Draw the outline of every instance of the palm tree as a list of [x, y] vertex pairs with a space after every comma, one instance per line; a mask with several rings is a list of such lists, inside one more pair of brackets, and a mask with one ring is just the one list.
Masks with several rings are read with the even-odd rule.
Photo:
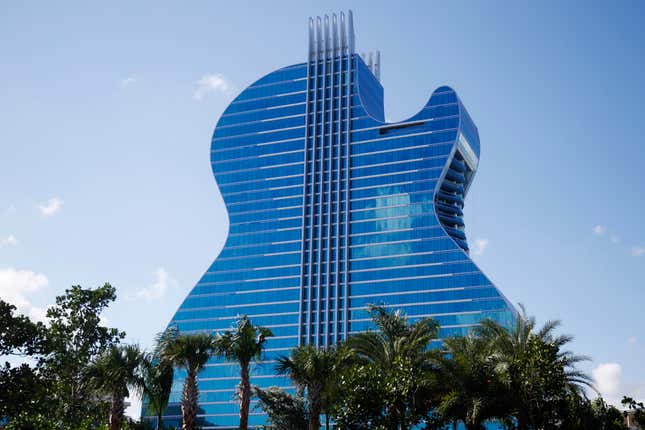
[[255, 326], [247, 316], [243, 316], [237, 321], [237, 325], [233, 330], [229, 330], [217, 335], [214, 344], [215, 352], [219, 355], [223, 356], [229, 361], [236, 361], [240, 366], [240, 383], [238, 388], [239, 410], [240, 422], [238, 427], [242, 430], [247, 430], [248, 426], [248, 418], [251, 395], [250, 372], [250, 362], [261, 358], [261, 354], [265, 345], [267, 338], [273, 336], [272, 332], [268, 328]]
[[560, 325], [560, 320], [548, 321], [540, 328], [536, 328], [535, 318], [528, 316], [524, 307], [520, 304], [521, 312], [517, 315], [512, 327], [508, 328], [492, 320], [484, 320], [476, 330], [476, 334], [490, 343], [492, 350], [491, 360], [512, 401], [513, 413], [518, 429], [525, 429], [549, 426], [548, 420], [556, 420], [552, 399], [562, 399], [568, 395], [585, 396], [583, 387], [591, 387], [591, 377], [575, 368], [576, 364], [589, 359], [561, 349], [572, 340], [571, 336], [553, 334]]
[[157, 430], [163, 429], [162, 419], [162, 415], [168, 404], [170, 394], [173, 380], [173, 367], [170, 363], [160, 360], [155, 355], [147, 355], [143, 363], [143, 389], [147, 402], [147, 409], [157, 417], [156, 426]]
[[[381, 306], [370, 305], [368, 310], [378, 330], [359, 333], [348, 338], [347, 345], [361, 361], [376, 366], [393, 379], [407, 385], [391, 392], [392, 396], [386, 408], [389, 415], [389, 421], [397, 428], [406, 429], [426, 416], [435, 394], [434, 364], [439, 357], [438, 351], [429, 348], [432, 341], [436, 340], [439, 332], [439, 324], [431, 318], [424, 318], [412, 323], [399, 311], [389, 311]], [[399, 376], [401, 371], [415, 374], [416, 378], [402, 380]]]
[[320, 429], [320, 416], [324, 409], [327, 417], [327, 426], [329, 430], [329, 411], [337, 374], [350, 361], [350, 356], [344, 348], [331, 347], [327, 349], [317, 349], [312, 344], [300, 346], [292, 350], [290, 357], [283, 356], [279, 358], [276, 367], [276, 373], [288, 375], [298, 387], [300, 393], [306, 390], [309, 407], [309, 430], [316, 430]]
[[124, 399], [130, 395], [129, 388], [139, 391], [142, 386], [140, 369], [144, 356], [137, 345], [114, 345], [97, 357], [88, 369], [90, 385], [99, 392], [110, 397], [109, 430], [120, 430], [123, 421], [125, 405]]
[[370, 363], [377, 363], [386, 368], [390, 368], [394, 363], [397, 357], [406, 357], [413, 358], [419, 362], [437, 355], [432, 351], [428, 350], [430, 343], [438, 337], [439, 324], [431, 318], [424, 318], [410, 325], [407, 319], [399, 310], [392, 312], [381, 306], [369, 305], [368, 311], [379, 331], [371, 331], [359, 333], [350, 337], [347, 342], [348, 347], [363, 360]]
[[173, 366], [182, 368], [186, 370], [186, 377], [184, 383], [181, 405], [182, 415], [182, 430], [194, 430], [196, 426], [196, 418], [198, 406], [198, 398], [199, 394], [197, 382], [197, 375], [207, 362], [213, 350], [214, 344], [214, 339], [212, 335], [204, 333], [185, 335], [180, 334], [176, 327], [171, 327], [159, 336], [157, 341], [160, 360]]
[[503, 410], [503, 399], [500, 395], [493, 367], [489, 362], [490, 352], [490, 344], [483, 339], [470, 335], [462, 337], [449, 338], [444, 340], [444, 357], [437, 362], [440, 381], [445, 390], [437, 409], [438, 413], [445, 419], [452, 420], [456, 425], [456, 421], [462, 421], [467, 430], [483, 430], [485, 421], [495, 418], [499, 415], [499, 410]]

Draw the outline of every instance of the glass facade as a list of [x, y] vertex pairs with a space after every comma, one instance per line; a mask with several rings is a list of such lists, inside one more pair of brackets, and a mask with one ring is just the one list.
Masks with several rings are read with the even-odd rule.
[[[257, 324], [271, 328], [275, 336], [269, 339], [263, 361], [253, 366], [252, 383], [261, 387], [280, 386], [292, 391], [289, 379], [274, 375], [273, 362], [298, 344], [309, 343], [324, 347], [371, 327], [366, 308], [371, 302], [402, 310], [412, 319], [431, 316], [441, 323], [441, 337], [461, 335], [483, 318], [491, 318], [506, 324], [515, 316], [512, 306], [469, 258], [463, 219], [464, 200], [478, 166], [480, 146], [477, 129], [454, 90], [445, 86], [436, 89], [423, 109], [406, 121], [391, 124], [384, 121], [383, 89], [378, 79], [380, 62], [365, 61], [355, 53], [351, 15], [309, 20], [309, 61], [272, 72], [249, 86], [226, 109], [215, 128], [211, 150], [212, 169], [228, 210], [231, 229], [222, 252], [185, 299], [170, 323], [186, 333], [223, 331], [230, 328], [238, 316], [246, 314]], [[199, 376], [200, 402], [199, 418], [203, 428], [237, 428], [239, 414], [234, 390], [239, 379], [238, 366], [213, 357]], [[179, 404], [184, 374], [177, 371], [165, 422], [180, 422]], [[258, 427], [265, 423], [265, 416], [252, 406], [249, 424]]]

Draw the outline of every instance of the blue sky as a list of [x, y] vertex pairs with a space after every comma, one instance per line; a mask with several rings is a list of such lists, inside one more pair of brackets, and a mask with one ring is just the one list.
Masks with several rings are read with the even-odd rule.
[[381, 50], [387, 119], [402, 120], [419, 110], [435, 87], [446, 84], [457, 90], [479, 128], [482, 145], [481, 165], [467, 202], [466, 219], [476, 261], [513, 303], [522, 302], [540, 320], [563, 319], [563, 331], [577, 336], [572, 348], [593, 358], [584, 368], [593, 373], [607, 398], [613, 401], [625, 392], [645, 400], [645, 266], [643, 116], [645, 93], [643, 54], [645, 4], [640, 2], [409, 2], [398, 4], [383, 1], [281, 2], [148, 1], [91, 3], [71, 2], [3, 2], [0, 11], [0, 295], [36, 318], [68, 285], [96, 286], [108, 281], [118, 288], [118, 301], [105, 315], [110, 323], [127, 331], [129, 340], [147, 346], [221, 249], [227, 233], [227, 215], [209, 166], [210, 137], [218, 117], [233, 97], [252, 81], [278, 67], [305, 61], [307, 16], [354, 9], [358, 51]]

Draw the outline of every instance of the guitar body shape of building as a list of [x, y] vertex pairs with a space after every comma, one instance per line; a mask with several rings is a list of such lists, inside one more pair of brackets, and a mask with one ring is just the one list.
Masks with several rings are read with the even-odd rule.
[[[272, 362], [298, 344], [311, 343], [324, 348], [372, 326], [365, 308], [372, 303], [402, 310], [409, 318], [432, 317], [441, 324], [440, 337], [461, 335], [486, 317], [508, 325], [514, 318], [514, 308], [471, 260], [463, 222], [464, 200], [479, 163], [480, 144], [477, 129], [453, 88], [438, 87], [421, 110], [405, 122], [385, 123], [379, 54], [362, 58], [354, 52], [354, 34], [351, 14], [309, 20], [309, 61], [275, 70], [249, 86], [230, 104], [219, 120], [212, 139], [211, 156], [213, 172], [227, 208], [230, 224], [228, 239], [219, 256], [187, 296], [170, 322], [182, 332], [216, 332], [231, 328], [238, 316], [248, 315], [255, 324], [269, 327], [275, 335], [267, 341], [263, 362], [253, 366], [252, 383], [259, 386], [293, 387], [288, 378], [275, 375]], [[234, 390], [239, 381], [238, 366], [213, 357], [199, 376], [199, 418], [203, 428], [237, 428], [239, 412]], [[165, 420], [167, 424], [180, 423], [179, 402], [184, 374], [178, 370]], [[254, 428], [266, 423], [266, 417], [252, 405], [249, 425]]]

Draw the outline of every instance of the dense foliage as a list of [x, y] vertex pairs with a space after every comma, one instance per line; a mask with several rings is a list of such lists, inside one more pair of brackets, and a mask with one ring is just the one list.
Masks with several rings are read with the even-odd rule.
[[265, 390], [255, 387], [254, 392], [258, 400], [258, 407], [266, 412], [271, 423], [271, 430], [307, 430], [309, 426], [309, 415], [308, 406], [305, 399], [300, 395], [294, 395], [287, 393], [283, 390], [276, 387], [272, 387]]
[[[566, 429], [624, 430], [626, 413], [632, 422], [645, 427], [645, 407], [638, 400], [623, 398], [624, 412], [598, 398], [590, 401], [585, 394], [592, 381], [575, 366], [585, 359], [564, 349], [572, 337], [554, 334], [559, 322], [548, 322], [541, 328], [522, 310], [511, 328], [487, 319], [466, 336], [438, 340], [439, 326], [432, 318], [409, 320], [403, 314], [373, 305], [369, 310], [376, 330], [351, 335], [344, 343], [321, 350], [305, 344], [276, 359], [276, 372], [288, 376], [296, 388], [294, 393], [277, 388], [260, 389], [252, 385], [250, 367], [253, 361], [261, 360], [270, 329], [254, 325], [250, 319], [242, 315], [231, 329], [220, 333], [185, 334], [172, 327], [159, 335], [153, 353], [122, 343], [125, 333], [102, 324], [101, 313], [116, 299], [114, 287], [106, 284], [93, 290], [74, 286], [56, 299], [56, 304], [48, 309], [45, 323], [31, 321], [28, 317], [16, 313], [16, 308], [0, 299], [0, 355], [13, 358], [0, 367], [0, 424], [7, 430], [103, 430], [164, 428], [161, 419], [170, 399], [174, 368], [183, 368], [186, 374], [181, 398], [182, 430], [198, 429], [198, 374], [213, 354], [240, 365], [238, 396], [241, 429], [247, 429], [251, 397], [257, 398], [257, 408], [266, 412], [273, 430], [319, 430], [323, 419], [326, 428], [353, 430], [409, 430], [413, 428], [432, 430], [456, 428], [459, 423], [469, 430], [482, 430], [490, 421], [509, 430]], [[124, 417], [124, 399], [134, 391], [145, 395], [146, 416], [158, 418], [139, 422]]]

